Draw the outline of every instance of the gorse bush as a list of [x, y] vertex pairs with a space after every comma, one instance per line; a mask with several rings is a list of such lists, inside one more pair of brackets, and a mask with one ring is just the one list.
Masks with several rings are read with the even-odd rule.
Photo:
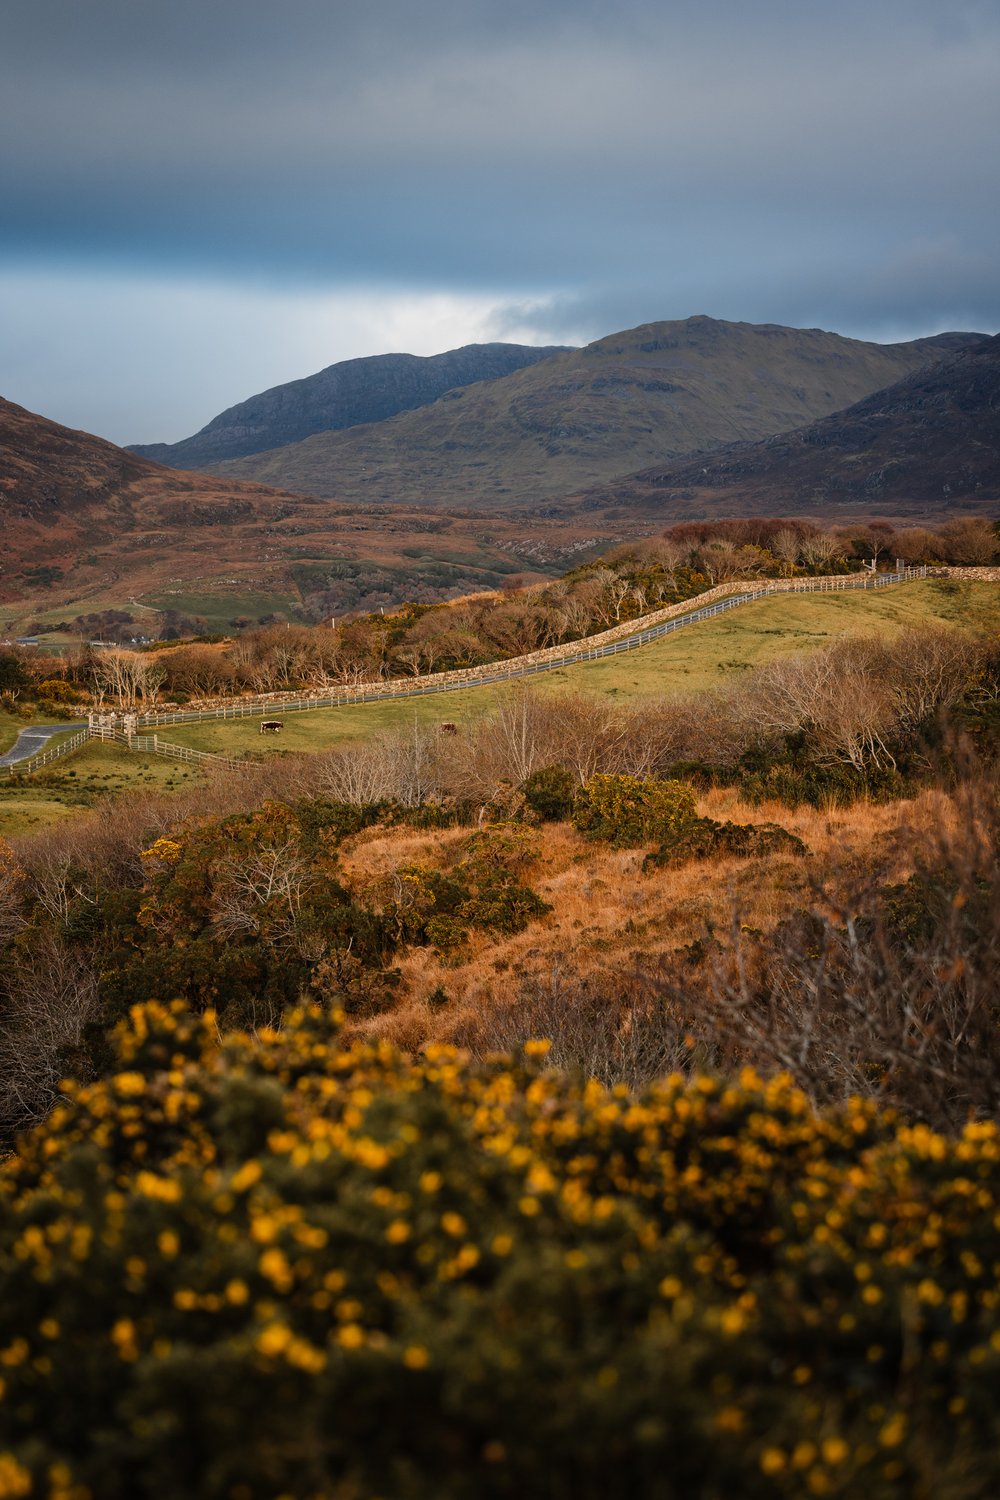
[[574, 826], [591, 838], [602, 839], [619, 848], [655, 843], [658, 847], [646, 857], [643, 868], [649, 870], [692, 860], [726, 856], [757, 857], [777, 853], [804, 854], [805, 846], [800, 839], [775, 823], [757, 825], [718, 821], [697, 815], [694, 789], [684, 781], [616, 775], [596, 775], [576, 794], [573, 804]]
[[463, 842], [462, 857], [450, 870], [442, 871], [415, 865], [402, 866], [379, 884], [384, 914], [398, 941], [415, 944], [430, 943], [442, 954], [454, 953], [462, 947], [472, 927], [501, 936], [521, 932], [529, 922], [548, 913], [550, 906], [519, 878], [518, 870], [537, 861], [537, 851], [527, 831], [510, 824], [474, 833]]
[[628, 847], [663, 839], [695, 817], [696, 801], [694, 791], [685, 783], [624, 775], [599, 774], [590, 778], [576, 795], [573, 807], [573, 823], [580, 831], [591, 837], [606, 840], [615, 847]]
[[526, 778], [521, 787], [527, 807], [540, 818], [547, 821], [559, 821], [568, 820], [572, 813], [576, 784], [572, 773], [562, 765], [552, 765], [538, 770]]
[[670, 1079], [638, 1096], [540, 1070], [541, 1043], [523, 1059], [477, 1066], [447, 1048], [414, 1062], [384, 1046], [343, 1048], [326, 1012], [298, 1011], [280, 1031], [220, 1038], [215, 1018], [154, 1005], [136, 1008], [117, 1036], [112, 1074], [99, 1084], [64, 1086], [64, 1103], [1, 1169], [0, 1494], [84, 1500], [274, 1500], [274, 1496], [450, 1500], [771, 1497], [992, 1497], [1000, 1485], [994, 1398], [1000, 1371], [1000, 1138], [995, 1124], [972, 1125], [952, 1141], [856, 1100], [817, 1116], [788, 1081]]
[[728, 856], [759, 857], [777, 853], [801, 855], [807, 851], [802, 840], [777, 824], [737, 824], [730, 821], [722, 822], [705, 817], [694, 816], [670, 829], [661, 838], [657, 849], [645, 857], [644, 870], [685, 863], [689, 860]]

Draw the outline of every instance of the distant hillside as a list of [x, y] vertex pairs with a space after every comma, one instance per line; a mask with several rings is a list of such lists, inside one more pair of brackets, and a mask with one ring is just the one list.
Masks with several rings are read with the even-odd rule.
[[316, 433], [379, 421], [430, 403], [451, 389], [500, 378], [563, 351], [559, 348], [495, 343], [468, 346], [431, 357], [391, 354], [338, 362], [314, 375], [275, 387], [223, 411], [196, 435], [173, 444], [131, 445], [130, 452], [182, 469], [196, 469], [297, 442]]
[[472, 507], [504, 512], [513, 507], [538, 507], [587, 486], [696, 450], [708, 450], [736, 440], [753, 440], [795, 427], [836, 410], [983, 336], [956, 334], [884, 347], [821, 331], [720, 322], [703, 316], [675, 322], [651, 324], [609, 337], [492, 382], [452, 391], [431, 405], [376, 424], [317, 434], [291, 446], [215, 466], [219, 472], [354, 503]]
[[591, 515], [559, 523], [420, 510], [408, 506], [380, 510], [287, 493], [250, 482], [168, 469], [85, 432], [71, 430], [0, 398], [0, 599], [7, 619], [59, 618], [133, 604], [142, 610], [179, 609], [224, 624], [233, 617], [296, 613], [318, 599], [333, 612], [409, 600], [426, 602], [497, 585], [514, 574], [530, 579], [561, 570], [627, 534]]
[[0, 528], [9, 532], [20, 523], [33, 523], [48, 527], [76, 520], [99, 509], [105, 521], [133, 516], [137, 505], [182, 498], [194, 502], [229, 505], [236, 503], [249, 509], [250, 499], [273, 497], [274, 491], [260, 485], [236, 482], [205, 475], [182, 475], [86, 432], [69, 429], [0, 397]]
[[997, 512], [1000, 507], [1000, 338], [987, 339], [815, 423], [754, 444], [733, 444], [712, 454], [649, 468], [612, 484], [594, 487], [576, 499], [582, 508], [605, 511], [618, 505], [629, 514], [667, 520], [753, 514], [812, 514], [834, 519], [839, 508], [855, 515], [863, 511], [942, 520], [951, 510]]

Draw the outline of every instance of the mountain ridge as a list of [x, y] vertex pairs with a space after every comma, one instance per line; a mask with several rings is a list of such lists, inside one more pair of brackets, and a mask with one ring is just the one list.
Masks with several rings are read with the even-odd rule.
[[533, 346], [496, 343], [466, 345], [434, 356], [393, 353], [337, 362], [310, 376], [274, 386], [224, 410], [193, 436], [175, 443], [128, 445], [131, 453], [181, 469], [193, 469], [295, 443], [318, 432], [338, 430], [385, 419], [432, 402], [449, 391], [476, 382], [497, 379], [564, 351], [565, 346]]
[[492, 381], [453, 390], [429, 405], [376, 423], [317, 434], [291, 445], [211, 466], [214, 472], [352, 503], [404, 504], [506, 511], [558, 502], [564, 496], [680, 455], [774, 435], [833, 412], [985, 335], [953, 333], [896, 345], [875, 345], [819, 330], [725, 322], [701, 316], [638, 326]]
[[813, 423], [751, 444], [742, 443], [640, 471], [611, 485], [597, 486], [570, 499], [585, 509], [620, 507], [629, 513], [676, 519], [728, 514], [827, 514], [845, 506], [940, 517], [950, 507], [983, 509], [1000, 507], [1000, 338], [1000, 334], [961, 350]]
[[316, 590], [336, 593], [338, 613], [363, 597], [371, 608], [406, 598], [425, 602], [498, 585], [513, 574], [531, 582], [623, 537], [592, 516], [558, 523], [396, 507], [388, 513], [374, 506], [349, 506], [216, 475], [167, 468], [81, 430], [71, 429], [0, 397], [0, 603], [15, 606], [5, 616], [26, 622], [56, 611], [56, 619], [110, 607], [177, 607], [203, 614], [208, 596], [232, 600], [223, 617], [297, 613]]

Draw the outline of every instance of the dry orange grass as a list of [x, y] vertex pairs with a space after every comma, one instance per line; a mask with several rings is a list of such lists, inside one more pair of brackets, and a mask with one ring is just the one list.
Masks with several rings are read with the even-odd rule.
[[[611, 985], [627, 988], [640, 974], [651, 975], [664, 959], [714, 930], [724, 936], [736, 923], [766, 932], [826, 889], [833, 900], [876, 872], [885, 884], [907, 879], [921, 838], [939, 833], [958, 816], [948, 796], [927, 791], [913, 801], [818, 811], [807, 807], [792, 811], [778, 804], [750, 807], [729, 790], [716, 790], [699, 799], [699, 813], [742, 823], [777, 822], [800, 837], [809, 851], [804, 858], [779, 854], [754, 859], [716, 858], [643, 873], [644, 849], [619, 851], [586, 840], [567, 825], [547, 825], [536, 831], [539, 859], [523, 876], [553, 908], [549, 915], [515, 936], [496, 938], [476, 932], [457, 960], [444, 960], [429, 949], [411, 948], [396, 961], [402, 975], [399, 1004], [391, 1011], [362, 1024], [363, 1031], [415, 1050], [429, 1040], [464, 1034], [472, 1022], [489, 1012], [517, 1005], [526, 984], [551, 983], [553, 976], [586, 978], [600, 975]], [[372, 830], [357, 836], [344, 848], [344, 872], [348, 883], [360, 891], [405, 863], [444, 868], [457, 861], [468, 831], [421, 832]], [[430, 1002], [442, 990], [449, 999], [443, 1007]]]

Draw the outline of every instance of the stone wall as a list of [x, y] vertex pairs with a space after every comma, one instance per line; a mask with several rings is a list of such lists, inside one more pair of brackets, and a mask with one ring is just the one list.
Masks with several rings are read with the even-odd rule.
[[[244, 700], [208, 699], [192, 701], [183, 712], [220, 711], [235, 701], [269, 710], [296, 703], [362, 702], [373, 697], [412, 696], [415, 692], [464, 686], [504, 676], [516, 677], [532, 666], [553, 665], [582, 653], [629, 638], [667, 621], [696, 612], [724, 598], [753, 591], [763, 595], [784, 592], [822, 592], [857, 585], [864, 574], [855, 573], [811, 578], [736, 580], [716, 586], [695, 597], [613, 626], [593, 636], [536, 651], [519, 657], [468, 668], [402, 678], [377, 680], [350, 686], [258, 695]], [[948, 568], [933, 569], [931, 577], [948, 577], [1000, 583], [1000, 568]], [[164, 703], [157, 712], [170, 714], [176, 706]]]

